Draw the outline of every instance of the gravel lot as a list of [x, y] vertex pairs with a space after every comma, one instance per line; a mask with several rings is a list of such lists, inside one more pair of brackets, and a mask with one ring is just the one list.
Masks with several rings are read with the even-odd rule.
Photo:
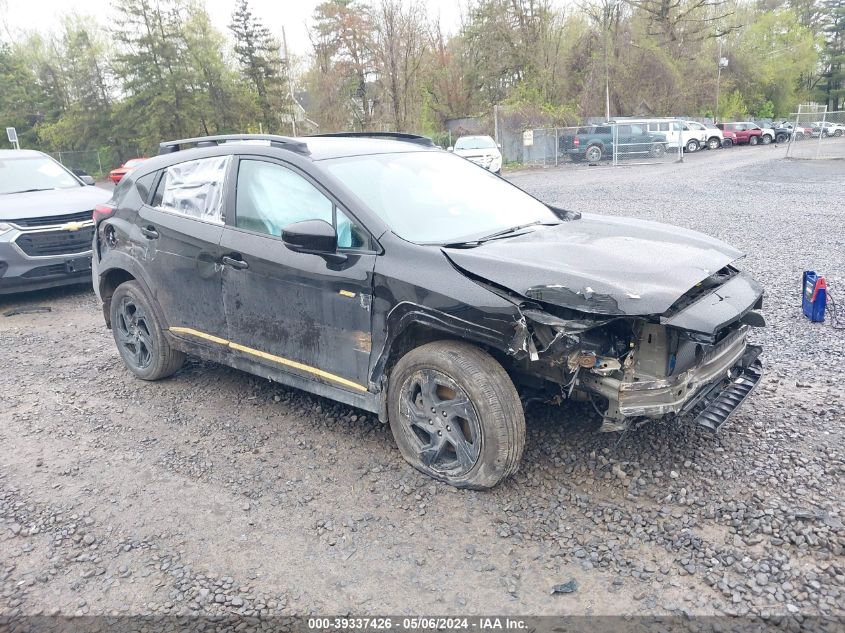
[[[772, 614], [792, 630], [842, 627], [845, 620], [845, 497], [843, 493], [845, 404], [839, 371], [845, 361], [845, 332], [807, 322], [800, 315], [800, 275], [806, 267], [822, 270], [845, 306], [845, 162], [784, 162], [782, 146], [695, 153], [682, 165], [554, 169], [511, 173], [510, 179], [542, 199], [573, 209], [666, 221], [722, 237], [750, 254], [742, 265], [767, 286], [767, 329], [756, 336], [765, 346], [765, 380], [718, 436], [684, 425], [648, 425], [626, 435], [594, 434], [591, 412], [539, 406], [530, 409], [526, 452], [520, 474], [489, 493], [458, 491], [426, 479], [402, 462], [388, 429], [368, 414], [196, 359], [172, 378], [152, 385], [135, 379], [123, 368], [90, 289], [68, 289], [0, 299], [0, 314], [17, 307], [49, 306], [52, 312], [0, 317], [0, 614], [319, 614], [332, 613], [449, 614]], [[575, 593], [550, 595], [552, 585], [577, 580]]]

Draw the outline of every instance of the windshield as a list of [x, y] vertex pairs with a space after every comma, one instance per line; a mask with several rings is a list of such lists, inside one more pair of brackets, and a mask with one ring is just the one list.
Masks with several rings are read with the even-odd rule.
[[37, 156], [33, 157], [0, 159], [0, 194], [4, 194], [55, 189], [63, 189], [81, 186], [80, 182], [55, 161], [49, 157]]
[[464, 159], [444, 152], [427, 151], [347, 157], [323, 161], [327, 169], [366, 204], [401, 238], [418, 243], [449, 243], [487, 235], [508, 228], [535, 222], [557, 222], [561, 219], [546, 206], [511, 184]]
[[485, 149], [494, 148], [496, 145], [492, 138], [488, 137], [463, 137], [458, 139], [455, 145], [455, 149]]

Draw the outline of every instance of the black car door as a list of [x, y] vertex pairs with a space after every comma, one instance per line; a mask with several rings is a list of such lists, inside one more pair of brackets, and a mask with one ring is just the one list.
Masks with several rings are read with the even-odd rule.
[[176, 334], [195, 338], [224, 337], [226, 333], [226, 320], [222, 302], [222, 288], [219, 244], [224, 227], [223, 210], [226, 173], [233, 161], [232, 156], [218, 156], [177, 163], [162, 172], [151, 202], [140, 209], [137, 221], [138, 241], [144, 249], [144, 268], [149, 274], [152, 292], [162, 309], [170, 329]]
[[[352, 391], [366, 391], [371, 341], [371, 317], [372, 277], [376, 255], [372, 238], [330, 194], [292, 165], [264, 157], [241, 157], [237, 166], [236, 193], [229, 198], [232, 212], [227, 211], [227, 221], [221, 242], [223, 250], [223, 297], [231, 349], [254, 360], [288, 372]], [[281, 238], [282, 228], [290, 223], [313, 219], [325, 220], [335, 226], [338, 236], [338, 256], [332, 257], [295, 252], [285, 246]]]

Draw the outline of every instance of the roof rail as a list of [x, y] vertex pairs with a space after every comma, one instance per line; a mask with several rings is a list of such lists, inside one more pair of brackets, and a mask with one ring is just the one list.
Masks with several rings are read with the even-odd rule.
[[307, 144], [299, 140], [284, 136], [264, 134], [230, 134], [189, 138], [161, 142], [159, 154], [173, 153], [181, 150], [183, 145], [194, 145], [198, 147], [214, 146], [225, 142], [242, 141], [267, 141], [271, 146], [283, 148], [306, 156], [310, 154]]
[[391, 132], [338, 132], [336, 133], [330, 133], [310, 135], [317, 138], [324, 137], [362, 138], [386, 139], [406, 142], [428, 147], [438, 147], [429, 137], [407, 133]]

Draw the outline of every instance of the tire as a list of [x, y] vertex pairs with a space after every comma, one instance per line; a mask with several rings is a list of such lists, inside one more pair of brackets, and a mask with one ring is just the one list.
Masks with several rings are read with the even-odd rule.
[[127, 281], [117, 287], [111, 299], [110, 312], [113, 335], [121, 357], [129, 370], [140, 379], [152, 381], [170, 376], [181, 368], [185, 360], [185, 354], [171, 347], [165, 337], [151, 300], [136, 281]]
[[799, 132], [794, 135], [794, 140], [799, 140], [797, 141], [804, 140], [805, 136], [804, 134]]
[[488, 489], [517, 471], [522, 456], [525, 440], [525, 424], [524, 413], [517, 391], [503, 367], [486, 352], [470, 344], [454, 341], [436, 341], [416, 348], [401, 358], [391, 373], [388, 389], [388, 412], [391, 429], [401, 454], [414, 468], [431, 477], [459, 488]]
[[750, 136], [749, 139], [749, 144], [753, 146], [758, 144], [759, 140], [757, 136]]
[[780, 133], [776, 135], [775, 140], [776, 143], [784, 143], [788, 141], [789, 137], [789, 135], [785, 133]]
[[761, 138], [761, 142], [764, 146], [765, 145], [771, 144], [772, 140], [772, 136], [768, 134], [764, 134]]
[[690, 139], [685, 146], [685, 150], [690, 153], [697, 152], [700, 146], [699, 142], [695, 139]]
[[841, 137], [843, 133], [842, 130], [838, 130], [838, 129], [834, 131], [833, 136], [836, 137]]
[[593, 163], [598, 162], [602, 159], [603, 155], [603, 151], [600, 145], [591, 145], [586, 149], [585, 154], [585, 158], [588, 162]]
[[665, 153], [666, 149], [665, 145], [658, 143], [654, 143], [649, 151], [649, 155], [653, 158], [658, 158], [662, 157]]
[[722, 147], [725, 148], [729, 148], [733, 147], [734, 143], [732, 139], [724, 139], [722, 142]]
[[707, 144], [708, 149], [714, 150], [722, 147], [722, 142], [719, 138], [714, 136], [708, 139]]

